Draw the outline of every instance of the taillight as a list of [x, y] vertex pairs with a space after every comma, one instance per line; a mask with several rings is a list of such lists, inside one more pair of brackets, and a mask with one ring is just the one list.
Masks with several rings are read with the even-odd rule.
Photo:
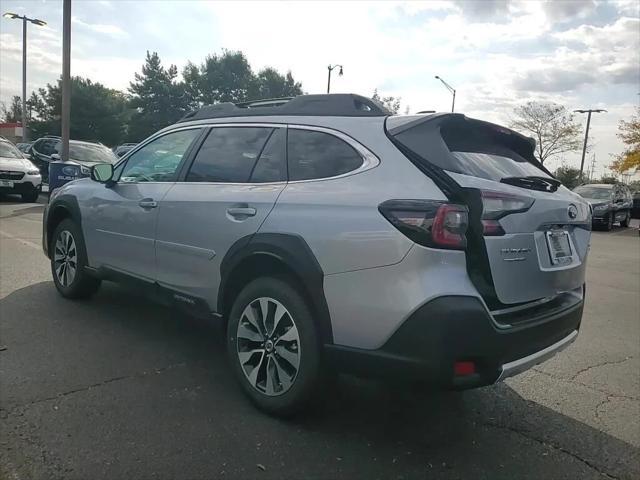
[[437, 201], [415, 200], [389, 200], [379, 205], [379, 210], [385, 218], [410, 239], [421, 245], [438, 248], [453, 249], [463, 249], [467, 246], [465, 234], [468, 226], [468, 210], [466, 206]]
[[486, 190], [482, 190], [481, 193], [483, 208], [482, 218], [483, 232], [485, 236], [500, 236], [506, 234], [499, 223], [499, 219], [507, 215], [526, 211], [533, 205], [534, 199], [527, 197], [506, 193]]

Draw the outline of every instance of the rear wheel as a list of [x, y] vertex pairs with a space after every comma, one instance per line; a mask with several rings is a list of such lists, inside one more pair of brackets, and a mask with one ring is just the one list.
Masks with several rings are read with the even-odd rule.
[[100, 286], [100, 280], [91, 276], [86, 272], [87, 260], [85, 245], [80, 228], [70, 219], [64, 219], [56, 228], [52, 237], [50, 249], [52, 274], [55, 285], [60, 294], [67, 298], [87, 298], [94, 294]]
[[624, 228], [626, 228], [629, 226], [630, 218], [630, 212], [626, 210], [624, 218], [620, 221], [620, 226]]
[[236, 377], [244, 391], [258, 408], [274, 415], [289, 416], [297, 412], [312, 401], [322, 382], [319, 338], [311, 312], [303, 296], [287, 281], [282, 278], [266, 277], [252, 281], [240, 293], [233, 304], [227, 330], [227, 350]]

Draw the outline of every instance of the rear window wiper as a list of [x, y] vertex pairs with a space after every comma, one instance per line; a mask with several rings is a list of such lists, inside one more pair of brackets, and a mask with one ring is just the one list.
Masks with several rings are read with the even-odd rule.
[[522, 177], [506, 177], [501, 179], [500, 182], [503, 183], [520, 187], [536, 190], [550, 192], [555, 192], [561, 184], [561, 182], [555, 179], [549, 177], [535, 176], [526, 176]]

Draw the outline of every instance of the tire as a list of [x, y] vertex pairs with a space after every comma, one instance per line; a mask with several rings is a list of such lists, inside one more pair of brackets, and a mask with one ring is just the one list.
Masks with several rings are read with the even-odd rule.
[[58, 291], [63, 297], [73, 299], [87, 298], [95, 294], [101, 284], [100, 280], [90, 275], [84, 270], [88, 263], [84, 241], [81, 230], [74, 221], [67, 218], [60, 222], [55, 229], [51, 240], [50, 251], [51, 259], [50, 263], [54, 283]]
[[[226, 336], [228, 355], [235, 375], [243, 390], [254, 404], [263, 411], [276, 416], [287, 417], [299, 412], [317, 399], [324, 377], [321, 365], [321, 347], [318, 333], [311, 311], [304, 298], [284, 277], [262, 277], [247, 284], [236, 298], [230, 313]], [[266, 308], [266, 325], [261, 321]], [[276, 314], [280, 315], [279, 322], [275, 322]]]
[[607, 219], [606, 223], [604, 227], [605, 231], [611, 231], [613, 227], [613, 222], [614, 216], [613, 212], [610, 212], [607, 217]]
[[629, 226], [630, 218], [630, 213], [631, 212], [627, 211], [623, 220], [620, 221], [620, 226], [624, 228], [626, 228]]
[[26, 203], [32, 203], [37, 202], [39, 196], [39, 192], [38, 189], [34, 189], [30, 192], [24, 193], [21, 194], [21, 200]]

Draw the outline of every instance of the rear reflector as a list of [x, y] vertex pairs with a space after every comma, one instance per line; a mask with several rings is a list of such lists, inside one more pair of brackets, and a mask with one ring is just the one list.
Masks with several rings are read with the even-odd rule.
[[379, 205], [379, 212], [393, 225], [410, 239], [421, 245], [438, 248], [453, 249], [463, 249], [467, 246], [465, 234], [468, 226], [468, 210], [465, 206], [438, 201], [420, 200], [389, 200]]
[[467, 376], [472, 375], [476, 373], [475, 367], [475, 363], [471, 361], [458, 361], [454, 363], [454, 376]]
[[505, 234], [498, 220], [510, 214], [524, 212], [528, 210], [534, 204], [534, 199], [514, 194], [486, 190], [482, 190], [481, 193], [483, 209], [482, 218], [483, 230], [484, 236], [500, 236]]

